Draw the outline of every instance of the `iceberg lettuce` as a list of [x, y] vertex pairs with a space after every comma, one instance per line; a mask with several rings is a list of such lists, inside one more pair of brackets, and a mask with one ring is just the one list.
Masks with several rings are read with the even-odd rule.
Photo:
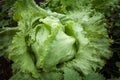
[[[112, 54], [110, 50], [109, 49], [110, 43], [106, 28], [105, 27], [105, 21], [104, 16], [100, 13], [90, 8], [91, 5], [86, 6], [86, 4], [90, 3], [89, 1], [87, 2], [83, 5], [84, 1], [78, 0], [78, 4], [76, 1], [69, 4], [68, 0], [61, 2], [62, 6], [52, 7], [55, 5], [51, 4], [56, 1], [52, 0], [48, 1], [48, 5], [49, 6], [44, 9], [35, 4], [36, 3], [32, 0], [17, 0], [14, 6], [14, 18], [18, 23], [18, 28], [19, 32], [17, 32], [12, 41], [11, 47], [10, 45], [9, 48], [9, 59], [10, 59], [14, 61], [14, 65], [18, 65], [17, 70], [18, 68], [18, 72], [21, 72], [27, 74], [32, 74], [33, 79], [34, 78], [38, 78], [41, 80], [58, 80], [70, 78], [73, 80], [81, 80], [80, 74], [81, 75], [87, 75], [93, 72], [100, 70], [104, 65], [106, 60], [110, 58]], [[60, 0], [58, 0], [53, 4], [58, 4]], [[71, 8], [69, 10], [68, 8], [71, 4]], [[58, 7], [59, 11], [55, 9]], [[73, 6], [76, 5], [76, 7]]]

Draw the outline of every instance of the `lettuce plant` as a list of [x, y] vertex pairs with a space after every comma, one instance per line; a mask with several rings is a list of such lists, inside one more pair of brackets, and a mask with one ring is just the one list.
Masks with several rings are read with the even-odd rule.
[[86, 2], [83, 0], [49, 0], [47, 1], [45, 6], [41, 7], [35, 4], [36, 3], [32, 0], [17, 0], [14, 6], [14, 18], [18, 23], [18, 30], [13, 38], [12, 43], [9, 47], [8, 51], [9, 55], [9, 59], [13, 61], [13, 70], [14, 76], [9, 80], [64, 80], [82, 80], [81, 76], [88, 75], [94, 72], [98, 72], [104, 65], [106, 60], [110, 58], [112, 54], [110, 50], [109, 49], [110, 44], [110, 40], [108, 36], [105, 22], [105, 19], [103, 15], [92, 8], [90, 4], [91, 2], [88, 0]]

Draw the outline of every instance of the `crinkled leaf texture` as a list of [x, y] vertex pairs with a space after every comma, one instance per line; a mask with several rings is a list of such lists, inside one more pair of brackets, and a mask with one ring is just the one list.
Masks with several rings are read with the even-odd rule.
[[[92, 72], [99, 70], [104, 66], [105, 62], [105, 60], [110, 58], [111, 54], [111, 52], [109, 49], [109, 39], [106, 28], [105, 27], [104, 19], [103, 15], [89, 8], [84, 7], [80, 6], [78, 10], [77, 9], [73, 10], [74, 8], [66, 12], [67, 11], [66, 9], [64, 14], [61, 13], [53, 12], [48, 9], [47, 10], [40, 8], [42, 7], [37, 6], [33, 0], [19, 0], [15, 3], [14, 8], [14, 19], [19, 22], [18, 23], [19, 32], [17, 32], [12, 41], [12, 45], [10, 46], [9, 47], [9, 58], [14, 61], [14, 65], [18, 66], [15, 71], [19, 71], [26, 74], [32, 74], [32, 77], [35, 78], [42, 80], [60, 80], [64, 79], [65, 80], [69, 79], [74, 80], [81, 80], [81, 75], [87, 75], [91, 73]], [[78, 2], [76, 5], [78, 6]], [[15, 77], [13, 76], [13, 78], [17, 78]], [[74, 5], [76, 4], [71, 4]]]
[[99, 73], [97, 73], [92, 72], [92, 73], [87, 75], [82, 79], [85, 80], [105, 80], [104, 76]]

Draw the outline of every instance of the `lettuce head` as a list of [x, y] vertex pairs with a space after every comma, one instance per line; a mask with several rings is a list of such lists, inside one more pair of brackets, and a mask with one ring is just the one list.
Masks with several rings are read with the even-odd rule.
[[[14, 62], [13, 65], [13, 71], [15, 75], [11, 78], [11, 80], [15, 80], [17, 75], [21, 78], [16, 80], [29, 80], [64, 80], [81, 80], [81, 76], [90, 74], [91, 72], [95, 72], [101, 69], [104, 65], [106, 60], [110, 58], [111, 54], [111, 52], [109, 49], [110, 43], [109, 38], [107, 32], [104, 16], [100, 13], [90, 8], [91, 5], [86, 5], [91, 2], [87, 0], [86, 3], [82, 0], [75, 0], [73, 3], [73, 0], [47, 0], [45, 3], [48, 5], [40, 7], [32, 0], [17, 0], [14, 6], [14, 18], [18, 23], [18, 31], [14, 37], [13, 38], [12, 43], [9, 47], [8, 52], [9, 50], [9, 59], [10, 59]], [[23, 73], [25, 75], [27, 75], [22, 77]], [[32, 78], [28, 76], [30, 76], [31, 74]]]

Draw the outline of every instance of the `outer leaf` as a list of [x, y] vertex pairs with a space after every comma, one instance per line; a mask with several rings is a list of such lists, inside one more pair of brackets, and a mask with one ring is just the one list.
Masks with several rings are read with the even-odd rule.
[[105, 80], [104, 76], [98, 73], [92, 73], [90, 74], [86, 76], [85, 76], [83, 80]]
[[25, 37], [24, 33], [20, 32], [18, 32], [16, 36], [15, 34], [15, 38], [14, 36], [12, 43], [12, 46], [9, 47], [10, 55], [9, 53], [9, 58], [13, 60], [15, 64], [18, 64], [20, 68], [21, 71], [24, 72], [28, 72], [33, 73], [31, 74], [35, 77], [39, 77], [39, 74], [36, 68], [35, 67], [34, 62], [31, 56], [30, 57], [30, 53], [28, 51], [27, 46], [25, 41]]
[[9, 80], [40, 80], [42, 79], [37, 79], [32, 77], [30, 74], [19, 72], [18, 72], [12, 76]]
[[61, 73], [60, 72], [56, 72], [54, 71], [52, 72], [42, 72], [40, 80], [62, 80], [62, 78], [63, 78]]
[[82, 79], [77, 71], [74, 70], [69, 68], [64, 68], [64, 80], [82, 80]]
[[109, 46], [110, 46], [108, 37], [107, 32], [105, 28], [104, 22], [102, 21], [104, 21], [102, 15], [98, 13], [95, 13], [94, 16], [91, 16], [92, 11], [86, 10], [86, 11], [71, 13], [72, 14], [68, 16], [70, 17], [75, 21], [79, 23], [77, 23], [69, 21], [67, 23], [68, 26], [66, 27], [72, 28], [71, 31], [75, 37], [77, 42], [78, 51], [74, 60], [72, 61], [71, 62], [73, 67], [79, 71], [81, 71], [85, 74], [88, 74], [93, 71], [96, 71], [96, 69], [100, 69], [104, 66], [105, 62], [105, 59], [109, 59], [110, 55], [111, 57], [111, 52], [109, 50]]
[[11, 44], [13, 36], [15, 35], [18, 30], [16, 29], [18, 28], [4, 28], [6, 29], [1, 29], [0, 34], [0, 56], [3, 56], [8, 55], [7, 52], [8, 54], [7, 49], [10, 44]]

